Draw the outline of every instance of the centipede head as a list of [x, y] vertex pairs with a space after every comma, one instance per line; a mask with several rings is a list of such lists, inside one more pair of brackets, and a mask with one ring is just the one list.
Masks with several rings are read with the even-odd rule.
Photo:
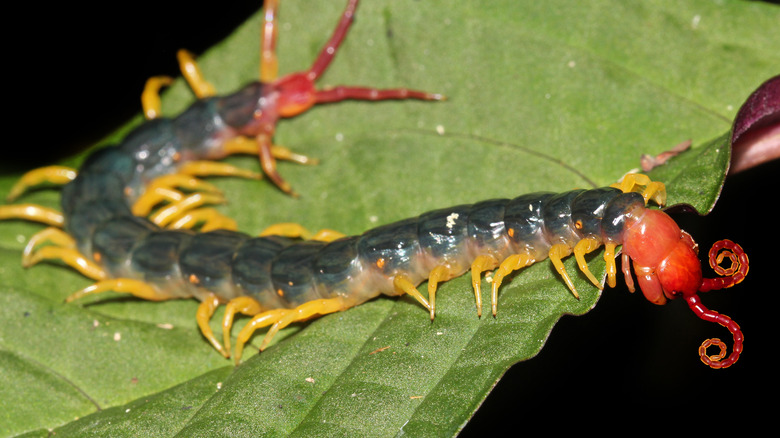
[[[689, 234], [681, 230], [669, 216], [660, 211], [638, 208], [630, 212], [624, 236], [623, 250], [634, 263], [634, 270], [643, 293], [648, 300], [656, 304], [663, 304], [669, 299], [683, 297], [691, 309], [699, 318], [722, 325], [732, 333], [734, 344], [731, 355], [725, 358], [725, 344], [718, 339], [707, 339], [699, 349], [700, 359], [711, 368], [725, 368], [736, 362], [742, 350], [743, 336], [739, 326], [729, 317], [707, 309], [700, 301], [697, 293], [730, 287], [742, 281], [747, 274], [749, 266], [748, 257], [740, 246], [728, 240], [722, 240], [715, 243], [709, 253], [710, 266], [721, 278], [703, 278], [701, 264], [698, 258], [698, 247]], [[721, 349], [718, 354], [708, 355], [707, 349], [715, 345]], [[732, 266], [725, 268], [720, 265], [726, 259], [730, 260]], [[631, 272], [624, 268], [627, 276]]]
[[696, 294], [702, 282], [702, 270], [698, 255], [698, 247], [689, 234], [681, 230], [671, 217], [661, 211], [642, 208], [638, 210], [626, 228], [623, 249], [633, 261], [634, 269], [640, 288], [647, 299], [656, 304], [665, 304], [667, 300], [687, 295]]

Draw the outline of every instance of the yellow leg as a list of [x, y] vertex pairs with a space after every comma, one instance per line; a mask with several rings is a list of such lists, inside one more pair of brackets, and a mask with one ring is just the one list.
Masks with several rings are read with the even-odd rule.
[[261, 82], [269, 83], [275, 81], [278, 75], [278, 62], [275, 49], [277, 36], [276, 17], [276, 12], [278, 8], [278, 0], [266, 0], [264, 10], [263, 28], [261, 46], [260, 75]]
[[606, 264], [607, 283], [613, 289], [616, 285], [616, 271], [617, 273], [615, 257], [616, 244], [612, 243], [606, 243], [605, 248], [604, 257]]
[[266, 228], [258, 234], [261, 236], [277, 235], [292, 238], [301, 238], [308, 241], [311, 236], [311, 234], [306, 228], [299, 224], [295, 223], [277, 223]]
[[313, 234], [300, 224], [294, 223], [278, 223], [268, 227], [262, 231], [259, 235], [260, 236], [278, 235], [290, 238], [300, 238], [306, 240], [314, 240], [328, 242], [344, 237], [344, 234], [334, 230], [326, 229], [321, 230], [314, 234]]
[[151, 187], [145, 191], [143, 195], [136, 200], [132, 207], [132, 210], [134, 215], [143, 217], [149, 214], [155, 206], [162, 202], [175, 202], [180, 201], [184, 197], [183, 193], [177, 190], [163, 187]]
[[173, 298], [172, 296], [159, 292], [152, 286], [140, 280], [125, 278], [114, 278], [100, 281], [94, 284], [76, 292], [67, 297], [65, 302], [71, 302], [89, 295], [97, 294], [109, 291], [113, 291], [119, 293], [128, 293], [138, 298], [151, 301], [161, 301]]
[[454, 278], [448, 265], [438, 265], [429, 273], [428, 284], [428, 295], [430, 303], [430, 317], [432, 321], [435, 316], [435, 300], [438, 283]]
[[184, 189], [189, 191], [220, 195], [221, 191], [215, 186], [209, 183], [194, 177], [194, 176], [177, 173], [178, 174], [165, 175], [154, 179], [147, 187], [144, 193], [137, 199], [132, 207], [133, 214], [139, 216], [147, 216], [157, 204], [164, 201], [171, 202], [177, 202], [182, 200], [186, 196], [178, 189]]
[[[248, 137], [240, 136], [226, 142], [223, 146], [223, 150], [227, 155], [246, 154], [257, 155], [259, 150], [256, 140]], [[275, 159], [294, 162], [304, 165], [314, 165], [319, 163], [319, 160], [294, 152], [284, 146], [276, 145], [271, 145], [271, 154]]]
[[491, 295], [491, 307], [493, 316], [496, 316], [497, 312], [498, 290], [503, 281], [503, 279], [513, 271], [517, 270], [532, 264], [534, 260], [528, 254], [515, 254], [506, 258], [500, 265], [494, 274], [493, 279]]
[[147, 187], [150, 188], [160, 187], [171, 188], [176, 187], [191, 191], [197, 191], [211, 193], [221, 193], [221, 191], [214, 185], [190, 175], [178, 173], [159, 177], [152, 181]]
[[[22, 264], [26, 269], [44, 260], [58, 259], [81, 273], [85, 276], [94, 280], [103, 280], [106, 276], [105, 271], [93, 261], [88, 259], [77, 250], [75, 240], [69, 235], [58, 228], [49, 227], [31, 237], [22, 253]], [[40, 245], [47, 242], [54, 244], [54, 246], [46, 246], [39, 249], [35, 249]]]
[[59, 247], [72, 248], [76, 248], [76, 242], [72, 237], [60, 229], [54, 227], [50, 227], [33, 235], [29, 240], [23, 251], [22, 257], [23, 265], [27, 265], [26, 261], [32, 256], [32, 254], [36, 247], [46, 242], [49, 242]]
[[237, 230], [238, 228], [236, 221], [228, 217], [223, 215], [213, 208], [198, 208], [188, 212], [175, 221], [169, 224], [168, 228], [173, 229], [190, 229], [201, 223], [200, 231], [204, 232], [217, 229]]
[[330, 229], [321, 229], [311, 237], [311, 240], [326, 242], [331, 242], [337, 240], [341, 238], [346, 237], [346, 235], [340, 232]]
[[[223, 216], [212, 209], [206, 209], [187, 215], [186, 211], [204, 204], [222, 203], [226, 201], [221, 197], [221, 191], [211, 184], [197, 178], [194, 176], [235, 176], [256, 179], [262, 178], [261, 174], [224, 163], [209, 161], [193, 161], [185, 163], [178, 169], [178, 173], [160, 177], [151, 182], [146, 190], [133, 204], [132, 210], [135, 215], [142, 216], [148, 216], [153, 208], [162, 202], [169, 202], [170, 204], [160, 209], [151, 217], [152, 221], [162, 226], [171, 223], [173, 228], [189, 228], [205, 220], [204, 230], [219, 228], [236, 229], [235, 221]], [[196, 191], [185, 195], [179, 188]]]
[[60, 185], [66, 184], [76, 178], [77, 174], [76, 170], [68, 167], [52, 165], [34, 169], [25, 173], [12, 187], [6, 199], [9, 202], [13, 201], [30, 188], [45, 183]]
[[269, 330], [261, 343], [260, 350], [263, 351], [269, 344], [278, 331], [283, 328], [294, 322], [303, 321], [307, 320], [315, 316], [320, 316], [341, 311], [346, 309], [343, 300], [339, 298], [332, 298], [330, 299], [321, 299], [315, 300], [302, 304], [284, 315], [277, 321], [273, 325]]
[[293, 311], [289, 309], [276, 309], [274, 310], [267, 311], [253, 317], [242, 329], [239, 333], [236, 342], [234, 358], [236, 365], [238, 365], [242, 356], [244, 346], [249, 340], [255, 331], [259, 329], [273, 324], [279, 320], [288, 313]]
[[190, 87], [198, 98], [203, 98], [212, 96], [216, 94], [214, 86], [205, 80], [199, 67], [195, 61], [193, 55], [189, 52], [185, 50], [179, 50], [177, 53], [177, 57], [181, 71], [185, 79], [188, 83]]
[[[268, 124], [266, 132], [260, 134], [252, 139], [240, 138], [231, 140], [224, 147], [225, 154], [244, 153], [254, 151], [260, 160], [260, 165], [263, 172], [269, 179], [273, 183], [281, 190], [294, 197], [298, 196], [291, 188], [290, 184], [285, 181], [280, 175], [276, 167], [276, 161], [277, 155], [281, 155], [279, 159], [286, 159], [298, 162], [304, 164], [315, 164], [315, 161], [299, 154], [295, 154], [285, 148], [273, 145], [272, 139], [274, 126]], [[254, 145], [249, 145], [248, 142], [254, 142]]]
[[208, 193], [194, 193], [186, 196], [181, 200], [170, 204], [160, 209], [148, 218], [159, 226], [164, 227], [178, 219], [188, 211], [206, 204], [215, 204], [224, 203], [225, 199], [222, 196]]
[[226, 163], [202, 160], [200, 161], [192, 161], [182, 164], [178, 169], [178, 173], [195, 176], [229, 176], [246, 178], [251, 179], [262, 179], [262, 174], [245, 169], [240, 168]]
[[39, 222], [52, 226], [62, 227], [64, 224], [64, 216], [59, 212], [50, 208], [33, 204], [19, 204], [15, 205], [10, 205], [0, 206], [0, 220], [11, 219], [20, 219]]
[[237, 312], [245, 315], [253, 316], [262, 313], [262, 308], [259, 302], [252, 298], [245, 296], [232, 299], [227, 303], [222, 323], [223, 337], [223, 341], [228, 355], [231, 348], [230, 336], [234, 320], [235, 315]]
[[330, 299], [321, 299], [308, 302], [301, 305], [293, 309], [277, 309], [261, 313], [255, 316], [239, 333], [236, 343], [235, 358], [236, 364], [240, 362], [244, 345], [248, 342], [255, 330], [272, 324], [261, 344], [260, 349], [262, 351], [268, 346], [273, 338], [279, 330], [294, 322], [307, 320], [314, 316], [338, 312], [347, 309], [342, 299], [338, 298], [332, 298]]
[[225, 357], [229, 357], [229, 350], [224, 348], [215, 337], [209, 325], [209, 322], [220, 302], [216, 295], [210, 292], [200, 304], [197, 310], [196, 316], [196, 320], [199, 328], [204, 337], [211, 343], [211, 345]]
[[641, 193], [646, 204], [651, 200], [661, 207], [666, 204], [666, 194], [665, 185], [660, 182], [654, 182], [647, 175], [632, 173], [624, 176], [622, 181], [611, 185], [611, 186], [619, 189], [625, 193], [636, 191], [637, 187], [643, 187]]
[[298, 197], [298, 194], [293, 191], [290, 184], [281, 177], [276, 167], [276, 161], [272, 153], [272, 137], [273, 132], [268, 133], [255, 136], [255, 139], [258, 145], [258, 154], [260, 161], [261, 168], [263, 172], [279, 189], [293, 197]]
[[549, 257], [556, 270], [561, 276], [567, 286], [575, 297], [575, 298], [579, 299], [579, 295], [576, 290], [573, 283], [565, 269], [561, 259], [572, 254], [572, 248], [565, 244], [556, 244], [551, 247], [549, 251]]
[[485, 271], [495, 269], [499, 264], [498, 260], [491, 255], [483, 255], [476, 257], [471, 266], [472, 285], [475, 295], [476, 305], [478, 317], [481, 317], [482, 311], [481, 288], [481, 274]]
[[665, 185], [660, 182], [652, 182], [646, 186], [642, 193], [644, 199], [646, 204], [651, 200], [655, 202], [659, 206], [664, 206], [666, 202], [667, 195], [666, 194]]
[[289, 161], [304, 165], [315, 165], [319, 163], [318, 159], [309, 157], [292, 151], [284, 146], [276, 145], [272, 145], [271, 149], [271, 153], [276, 159], [280, 160]]
[[600, 283], [591, 272], [585, 260], [584, 256], [600, 247], [600, 241], [593, 238], [586, 238], [579, 241], [575, 246], [573, 251], [577, 262], [580, 269], [593, 284], [600, 289], [603, 289]]
[[638, 187], [647, 186], [651, 181], [649, 177], [643, 174], [634, 173], [630, 173], [625, 175], [620, 181], [611, 185], [611, 186], [619, 189], [625, 193], [633, 192]]
[[85, 276], [96, 281], [104, 279], [107, 275], [104, 270], [92, 261], [83, 256], [79, 251], [74, 248], [67, 248], [52, 246], [46, 246], [33, 253], [24, 261], [25, 267], [30, 267], [38, 263], [43, 260], [59, 259], [67, 265], [75, 269]]
[[160, 88], [171, 85], [173, 81], [172, 77], [164, 76], [155, 76], [147, 80], [143, 91], [141, 97], [143, 112], [147, 120], [155, 119], [161, 115]]
[[432, 308], [427, 299], [418, 291], [416, 287], [411, 281], [407, 275], [403, 274], [397, 274], [393, 279], [393, 283], [396, 291], [408, 294], [417, 300], [426, 310], [431, 311]]

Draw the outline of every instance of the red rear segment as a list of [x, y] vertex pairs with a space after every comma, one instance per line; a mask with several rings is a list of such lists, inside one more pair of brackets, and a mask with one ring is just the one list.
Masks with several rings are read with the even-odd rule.
[[[738, 325], [728, 317], [708, 309], [701, 303], [697, 293], [730, 287], [744, 279], [748, 271], [748, 258], [740, 246], [728, 240], [716, 242], [710, 251], [710, 264], [717, 273], [728, 277], [708, 279], [703, 278], [696, 244], [688, 233], [682, 231], [670, 217], [661, 211], [638, 208], [629, 213], [623, 240], [623, 251], [634, 261], [634, 269], [639, 285], [647, 299], [656, 304], [663, 304], [669, 299], [683, 297], [697, 316], [704, 320], [717, 323], [725, 327], [732, 333], [734, 344], [731, 355], [725, 358], [725, 345], [718, 339], [711, 339], [704, 342], [699, 350], [701, 361], [713, 368], [726, 368], [737, 361], [743, 347], [743, 335]], [[718, 346], [721, 351], [714, 355], [707, 355], [707, 348], [711, 346]], [[718, 266], [726, 257], [732, 262], [732, 267], [726, 268]]]
[[293, 73], [281, 79], [273, 84], [274, 90], [279, 92], [278, 102], [278, 114], [282, 117], [292, 117], [306, 111], [316, 103], [316, 91], [314, 87], [314, 83], [308, 79], [305, 73]]

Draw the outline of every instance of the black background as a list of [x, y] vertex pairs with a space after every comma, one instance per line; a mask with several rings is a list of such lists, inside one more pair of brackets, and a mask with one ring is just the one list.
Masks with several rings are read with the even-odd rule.
[[[742, 424], [746, 426], [765, 422], [766, 401], [777, 393], [777, 376], [771, 372], [778, 289], [775, 277], [778, 237], [774, 232], [777, 202], [775, 178], [780, 170], [777, 161], [729, 178], [714, 212], [705, 218], [690, 213], [674, 216], [706, 251], [715, 239], [728, 238], [742, 244], [751, 257], [751, 270], [746, 281], [732, 290], [710, 293], [702, 299], [709, 308], [728, 314], [742, 326], [746, 337], [745, 350], [738, 364], [727, 370], [710, 370], [697, 359], [697, 346], [707, 337], [722, 337], [731, 346], [730, 334], [715, 324], [700, 322], [681, 301], [658, 307], [620, 287], [606, 291], [595, 309], [583, 317], [564, 317], [551, 333], [548, 343], [537, 357], [512, 367], [463, 432], [463, 437], [498, 430], [524, 431], [533, 424], [554, 431], [612, 429], [633, 433], [641, 430], [658, 429], [722, 432], [724, 426]], [[139, 94], [147, 77], [161, 74], [178, 75], [175, 51], [184, 47], [198, 54], [217, 42], [261, 6], [259, 2], [243, 1], [180, 9], [165, 5], [110, 6], [103, 10], [69, 4], [23, 7], [35, 20], [20, 19], [24, 31], [7, 36], [5, 69], [8, 105], [14, 116], [6, 115], [6, 131], [14, 133], [5, 140], [3, 164], [16, 168], [40, 166], [95, 142], [140, 111]]]

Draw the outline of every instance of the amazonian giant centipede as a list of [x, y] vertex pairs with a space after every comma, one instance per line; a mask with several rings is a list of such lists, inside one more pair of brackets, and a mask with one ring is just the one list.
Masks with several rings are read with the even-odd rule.
[[[578, 295], [560, 260], [574, 253], [582, 272], [599, 288], [583, 257], [604, 244], [608, 284], [616, 284], [616, 247], [623, 244], [623, 272], [632, 290], [631, 259], [643, 295], [658, 305], [671, 298], [683, 297], [698, 317], [726, 326], [735, 338], [732, 353], [725, 358], [725, 345], [719, 340], [706, 340], [699, 351], [702, 361], [714, 368], [728, 367], [739, 359], [743, 336], [736, 322], [703, 306], [696, 293], [731, 286], [741, 281], [748, 272], [748, 258], [739, 246], [727, 240], [716, 243], [710, 253], [711, 266], [725, 278], [703, 279], [694, 241], [665, 213], [645, 207], [649, 199], [664, 204], [665, 186], [640, 175], [630, 175], [613, 187], [559, 193], [537, 193], [442, 209], [370, 230], [359, 236], [346, 237], [332, 231], [306, 241], [268, 232], [256, 238], [233, 230], [235, 224], [212, 209], [200, 207], [220, 199], [216, 193], [196, 176], [217, 174], [257, 176], [213, 161], [235, 152], [258, 152], [265, 172], [286, 193], [292, 190], [275, 170], [274, 157], [307, 160], [270, 144], [278, 118], [296, 115], [315, 104], [350, 99], [376, 100], [410, 98], [439, 101], [440, 95], [399, 89], [385, 90], [345, 87], [315, 92], [313, 83], [330, 63], [351, 22], [357, 0], [350, 1], [333, 36], [309, 71], [276, 79], [273, 29], [265, 34], [261, 79], [230, 95], [217, 98], [199, 75], [189, 54], [179, 53], [183, 69], [196, 72], [187, 77], [201, 99], [175, 119], [159, 117], [158, 89], [168, 80], [152, 77], [142, 98], [150, 121], [136, 129], [118, 144], [92, 154], [77, 171], [53, 166], [29, 172], [11, 192], [14, 199], [30, 186], [45, 181], [63, 183], [62, 213], [31, 204], [0, 207], [0, 218], [24, 218], [54, 225], [31, 238], [23, 256], [26, 266], [45, 259], [60, 259], [96, 281], [94, 285], [73, 294], [67, 300], [111, 290], [150, 300], [194, 297], [201, 301], [196, 318], [203, 335], [226, 357], [231, 355], [230, 332], [236, 312], [253, 316], [238, 335], [233, 357], [239, 362], [244, 345], [258, 328], [271, 326], [260, 348], [265, 348], [279, 329], [298, 321], [351, 308], [379, 295], [411, 294], [434, 318], [436, 285], [471, 270], [478, 312], [481, 313], [481, 273], [495, 268], [491, 299], [492, 314], [496, 316], [499, 287], [509, 273], [549, 257], [573, 294]], [[222, 344], [207, 325], [217, 306], [226, 303]], [[277, 3], [267, 2], [266, 19], [272, 29]], [[423, 280], [428, 280], [428, 298], [416, 289]], [[170, 203], [146, 219], [153, 207], [163, 202]], [[707, 355], [708, 346], [720, 346], [720, 354]], [[723, 258], [731, 259], [732, 268], [720, 268]], [[202, 223], [201, 234], [188, 229]], [[38, 247], [47, 240], [55, 245]], [[185, 195], [181, 187], [194, 191]]]

